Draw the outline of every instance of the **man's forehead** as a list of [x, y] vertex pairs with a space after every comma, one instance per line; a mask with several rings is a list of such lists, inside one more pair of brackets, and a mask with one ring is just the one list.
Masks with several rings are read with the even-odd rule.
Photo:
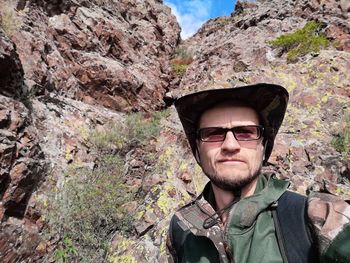
[[250, 119], [258, 119], [259, 121], [259, 115], [253, 107], [247, 103], [239, 101], [223, 101], [225, 102], [218, 103], [204, 111], [199, 118], [198, 125], [202, 124], [203, 118], [207, 120], [208, 119], [214, 120], [221, 117], [220, 113], [224, 114], [229, 117], [231, 111], [232, 112], [236, 112], [236, 114], [240, 114], [244, 115], [241, 117], [246, 117]]
[[200, 117], [201, 119], [202, 117], [202, 116], [209, 112], [216, 111], [223, 111], [227, 109], [228, 108], [234, 108], [232, 109], [241, 108], [248, 108], [253, 111], [258, 115], [259, 115], [255, 108], [250, 104], [248, 102], [242, 101], [230, 100], [226, 100], [228, 101], [223, 101], [216, 104], [203, 111]]

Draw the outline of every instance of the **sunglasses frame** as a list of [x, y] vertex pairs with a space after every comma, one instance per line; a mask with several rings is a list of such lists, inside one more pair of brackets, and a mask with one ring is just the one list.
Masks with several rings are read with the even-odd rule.
[[[205, 142], [221, 142], [225, 141], [227, 133], [230, 131], [231, 131], [237, 141], [254, 141], [258, 140], [263, 137], [264, 131], [264, 127], [261, 125], [239, 125], [241, 126], [236, 126], [231, 128], [217, 127], [208, 127], [202, 128], [197, 130], [197, 139], [198, 137], [200, 141]], [[237, 139], [235, 132], [238, 128], [242, 128], [243, 127], [256, 127], [258, 132], [258, 137], [253, 139], [248, 139], [244, 140], [240, 139]], [[201, 133], [203, 130], [210, 129], [214, 129], [216, 128], [225, 131], [224, 136], [222, 140], [213, 140], [215, 141], [209, 140], [203, 140]]]

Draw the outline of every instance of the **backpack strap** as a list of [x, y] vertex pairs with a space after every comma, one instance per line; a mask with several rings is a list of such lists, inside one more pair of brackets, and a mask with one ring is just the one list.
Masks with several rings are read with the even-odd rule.
[[279, 199], [276, 209], [272, 209], [278, 241], [284, 262], [293, 263], [304, 263], [318, 262], [317, 250], [315, 249], [311, 235], [307, 218], [307, 198], [294, 192], [286, 191]]
[[201, 204], [202, 200], [196, 200], [193, 204], [185, 206], [175, 213], [170, 222], [167, 244], [169, 252], [173, 255], [173, 262], [181, 262], [185, 258], [193, 257], [201, 251], [202, 256], [213, 262], [228, 263], [230, 261], [226, 252], [221, 228], [217, 225], [214, 225], [207, 229], [203, 225], [209, 215], [202, 211], [205, 204]]

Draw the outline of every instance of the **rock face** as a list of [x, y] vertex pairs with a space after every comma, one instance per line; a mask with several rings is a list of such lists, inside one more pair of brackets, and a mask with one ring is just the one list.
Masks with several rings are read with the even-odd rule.
[[24, 89], [23, 76], [24, 75], [21, 63], [19, 59], [14, 44], [5, 36], [4, 32], [0, 31], [0, 40], [1, 38], [0, 47], [1, 56], [0, 67], [0, 80], [1, 94], [8, 97], [14, 97], [16, 98], [20, 96]]
[[6, 36], [0, 29], [0, 210], [0, 262], [46, 262], [52, 259], [53, 252], [48, 253], [57, 243], [57, 237], [41, 238], [45, 220], [43, 215], [48, 193], [52, 190], [45, 181], [49, 175], [60, 185], [66, 169], [72, 161], [82, 162], [84, 166], [94, 165], [86, 140], [91, 128], [110, 122], [122, 120], [122, 115], [114, 110], [125, 112], [134, 111], [152, 111], [166, 107], [163, 98], [171, 86], [173, 76], [169, 61], [179, 40], [180, 29], [174, 16], [170, 15], [170, 9], [160, 1], [19, 1], [10, 4], [16, 6], [20, 13], [10, 11], [7, 1], [0, 1], [0, 27], [5, 28], [3, 17], [17, 15], [21, 23]]
[[[333, 192], [349, 198], [350, 158], [334, 150], [331, 141], [350, 113], [350, 40], [349, 7], [346, 1], [339, 0], [258, 1], [253, 3], [239, 2], [234, 13], [229, 17], [221, 17], [209, 21], [191, 38], [182, 42], [180, 48], [186, 50], [192, 62], [182, 77], [179, 88], [174, 86], [180, 76], [172, 73], [171, 59], [179, 42], [179, 26], [162, 1], [106, 0], [85, 1], [81, 0], [56, 1], [30, 0], [18, 0], [16, 4], [23, 22], [9, 37], [0, 32], [0, 262], [53, 262], [55, 249], [63, 236], [45, 236], [43, 232], [46, 223], [47, 196], [64, 191], [66, 171], [73, 167], [86, 167], [93, 170], [97, 163], [88, 141], [91, 131], [110, 123], [123, 123], [125, 116], [122, 112], [139, 111], [151, 112], [165, 107], [170, 95], [176, 96], [208, 87], [226, 87], [254, 82], [273, 82], [285, 86], [290, 93], [290, 102], [284, 123], [276, 140], [274, 150], [264, 170], [291, 181], [291, 189], [303, 193], [310, 189]], [[162, 129], [159, 138], [153, 138], [146, 147], [134, 147], [126, 152], [126, 185], [142, 196], [140, 204], [135, 200], [125, 204], [125, 208], [137, 217], [133, 232], [128, 236], [118, 231], [114, 233], [106, 260], [112, 262], [166, 262], [165, 239], [170, 216], [176, 208], [188, 202], [201, 191], [206, 180], [191, 154], [174, 109], [170, 107], [170, 116], [162, 121]], [[287, 62], [283, 49], [273, 48], [267, 41], [302, 28], [310, 19], [324, 24], [323, 32], [332, 43], [329, 47], [312, 54], [305, 55], [292, 62]]]
[[[37, 238], [38, 230], [36, 223], [40, 216], [34, 211], [27, 210], [29, 201], [33, 192], [39, 187], [43, 180], [46, 172], [46, 166], [45, 157], [39, 144], [38, 131], [32, 124], [32, 118], [30, 106], [28, 101], [20, 100], [21, 96], [25, 96], [26, 92], [23, 76], [23, 70], [14, 45], [1, 31], [0, 33], [0, 67], [1, 71], [0, 82], [0, 159], [1, 163], [0, 168], [0, 219], [2, 223], [0, 227], [0, 247], [1, 255], [0, 257], [2, 262], [16, 262], [24, 255], [31, 255], [32, 252], [39, 243]], [[20, 249], [16, 252], [11, 244], [18, 242]], [[23, 218], [27, 219], [27, 225], [23, 225]], [[31, 238], [31, 232], [34, 232], [34, 238]], [[36, 230], [32, 231], [33, 226]], [[22, 240], [17, 239], [21, 236]]]
[[16, 45], [25, 73], [26, 82], [32, 92], [36, 94], [43, 94], [48, 91], [56, 93], [92, 104], [98, 104], [118, 111], [143, 110], [152, 110], [164, 107], [163, 96], [169, 88], [169, 82], [172, 78], [169, 57], [172, 53], [179, 40], [179, 27], [169, 10], [160, 1], [108, 1], [102, 6], [98, 6], [99, 1], [27, 1], [26, 5], [29, 10], [25, 20], [25, 29], [14, 34], [12, 38]]

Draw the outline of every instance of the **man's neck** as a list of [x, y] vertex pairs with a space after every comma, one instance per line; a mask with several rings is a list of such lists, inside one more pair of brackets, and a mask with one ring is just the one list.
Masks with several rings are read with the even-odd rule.
[[[240, 197], [235, 196], [234, 192], [222, 189], [211, 183], [215, 199], [217, 211], [218, 210], [228, 207], [235, 199], [236, 198], [242, 198], [247, 197], [253, 195], [256, 188], [258, 178], [257, 178], [252, 182], [246, 186], [241, 189]], [[229, 213], [223, 213], [221, 216], [222, 221], [225, 225], [227, 220], [228, 214]]]

